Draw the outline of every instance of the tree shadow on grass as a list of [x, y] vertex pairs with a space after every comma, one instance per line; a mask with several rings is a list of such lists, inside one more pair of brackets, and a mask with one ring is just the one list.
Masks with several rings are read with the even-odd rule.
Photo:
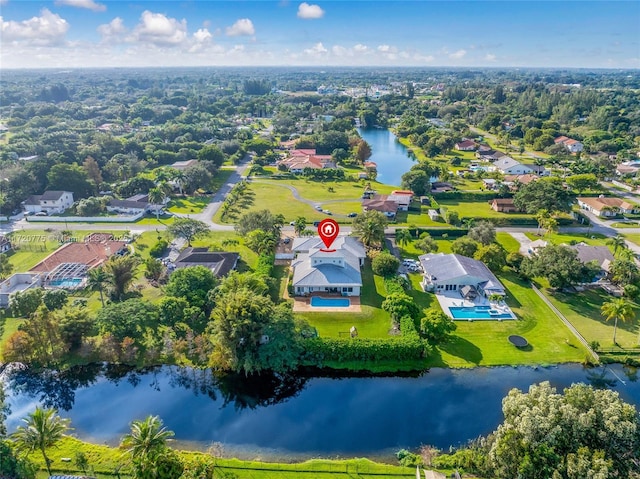
[[449, 354], [460, 358], [478, 366], [483, 358], [482, 351], [476, 345], [465, 339], [459, 336], [454, 336], [447, 342], [439, 345], [439, 349]]

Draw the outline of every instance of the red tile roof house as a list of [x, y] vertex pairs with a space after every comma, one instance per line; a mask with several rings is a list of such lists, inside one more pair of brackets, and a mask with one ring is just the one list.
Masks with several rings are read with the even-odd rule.
[[591, 212], [597, 216], [602, 217], [612, 217], [621, 214], [634, 214], [640, 211], [640, 206], [628, 202], [620, 198], [601, 196], [603, 197], [578, 197], [577, 201], [580, 208]]
[[381, 212], [387, 216], [388, 218], [395, 219], [398, 209], [398, 205], [396, 202], [388, 200], [388, 195], [376, 195], [372, 198], [363, 200], [362, 204], [364, 212], [368, 211], [373, 210]]
[[117, 241], [111, 240], [96, 241], [76, 242], [66, 243], [35, 266], [30, 271], [34, 272], [49, 273], [63, 263], [78, 263], [83, 264], [89, 269], [100, 266], [112, 256], [126, 249], [126, 243], [123, 241]]
[[554, 144], [561, 144], [565, 146], [569, 152], [574, 153], [581, 152], [583, 149], [583, 144], [576, 140], [565, 136], [561, 136], [554, 139]]
[[277, 162], [278, 165], [284, 165], [291, 173], [298, 174], [303, 172], [307, 168], [317, 169], [330, 168], [336, 168], [336, 166], [332, 159], [331, 155], [317, 155], [315, 149], [299, 149], [295, 150], [291, 150], [288, 157]]
[[464, 140], [460, 142], [459, 142], [454, 145], [454, 148], [459, 151], [475, 151], [477, 147], [477, 144], [472, 140]]

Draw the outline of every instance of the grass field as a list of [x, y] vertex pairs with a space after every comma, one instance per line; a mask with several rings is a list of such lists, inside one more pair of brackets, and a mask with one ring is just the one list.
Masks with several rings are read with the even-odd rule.
[[317, 329], [320, 336], [331, 337], [342, 337], [347, 335], [352, 325], [357, 327], [359, 337], [370, 338], [385, 338], [389, 337], [388, 333], [391, 328], [391, 320], [389, 314], [381, 309], [381, 305], [386, 295], [383, 278], [373, 274], [368, 260], [362, 270], [363, 285], [361, 299], [360, 297], [362, 313], [338, 313], [326, 312], [299, 313], [296, 315], [306, 320]]
[[484, 218], [528, 218], [533, 219], [532, 215], [517, 213], [507, 213], [497, 212], [492, 209], [488, 201], [446, 200], [442, 199], [437, 201], [440, 207], [444, 207], [451, 211], [455, 211], [459, 214], [460, 218], [467, 218], [471, 217]]
[[[611, 295], [601, 289], [595, 289], [573, 294], [545, 291], [546, 295], [550, 300], [565, 316], [582, 335], [588, 341], [598, 341], [603, 349], [614, 348], [613, 339], [614, 323], [605, 321], [600, 312], [602, 304], [612, 299]], [[633, 320], [626, 323], [618, 322], [617, 337], [617, 342], [621, 348], [638, 348], [638, 335], [640, 328], [640, 312], [636, 306], [636, 316]], [[640, 347], [637, 352], [640, 353]]]
[[[583, 361], [586, 355], [586, 351], [572, 334], [542, 300], [537, 296], [528, 283], [521, 281], [514, 273], [504, 272], [499, 277], [507, 290], [507, 303], [519, 319], [514, 321], [456, 321], [457, 329], [452, 340], [439, 347], [436, 355], [428, 360], [431, 367], [465, 367], [528, 364], [548, 364]], [[531, 345], [527, 348], [518, 349], [509, 343], [507, 337], [513, 334], [523, 335]]]
[[168, 211], [180, 214], [189, 214], [200, 213], [209, 203], [211, 198], [207, 196], [191, 196], [193, 197], [179, 198], [172, 199], [168, 205]]
[[574, 244], [579, 242], [583, 242], [589, 245], [596, 246], [607, 246], [607, 238], [603, 235], [597, 234], [575, 233], [568, 234], [566, 233], [555, 233], [547, 234], [543, 236], [539, 236], [533, 233], [524, 233], [531, 240], [543, 239], [557, 245], [562, 244]]
[[[179, 455], [186, 465], [191, 465], [208, 458], [214, 465], [214, 477], [232, 477], [238, 479], [281, 479], [288, 478], [313, 479], [326, 477], [349, 478], [374, 478], [415, 477], [415, 468], [403, 467], [395, 465], [376, 463], [367, 459], [326, 460], [316, 459], [298, 463], [274, 463], [223, 458], [214, 458], [206, 453], [194, 451], [178, 451]], [[131, 477], [130, 460], [123, 449], [84, 442], [66, 435], [56, 446], [47, 449], [47, 454], [51, 460], [54, 473], [67, 475], [74, 474], [79, 476], [88, 475], [75, 465], [75, 461], [63, 462], [62, 458], [75, 458], [77, 452], [81, 452], [87, 457], [89, 466], [94, 473], [89, 474], [94, 477]], [[40, 452], [29, 454], [29, 458], [42, 468], [37, 479], [45, 479], [44, 461]]]

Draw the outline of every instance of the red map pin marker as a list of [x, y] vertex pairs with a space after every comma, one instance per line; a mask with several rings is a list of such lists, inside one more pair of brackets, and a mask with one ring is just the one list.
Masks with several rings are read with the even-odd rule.
[[330, 246], [331, 246], [338, 235], [339, 231], [339, 225], [335, 220], [331, 219], [323, 219], [318, 225], [318, 233], [320, 237], [324, 243], [327, 249], [321, 249], [321, 251], [327, 252], [336, 251], [334, 250], [329, 250]]

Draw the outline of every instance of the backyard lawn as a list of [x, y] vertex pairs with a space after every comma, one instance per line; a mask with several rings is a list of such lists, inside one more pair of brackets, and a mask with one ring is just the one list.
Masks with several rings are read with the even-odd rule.
[[306, 320], [317, 329], [320, 336], [329, 337], [348, 337], [351, 326], [356, 326], [360, 338], [388, 338], [391, 327], [391, 320], [389, 314], [381, 309], [381, 305], [386, 295], [383, 278], [373, 274], [369, 260], [362, 269], [362, 277], [363, 283], [362, 294], [360, 298], [362, 313], [326, 313], [322, 312], [300, 313], [296, 315]]
[[[439, 347], [437, 353], [429, 361], [430, 366], [439, 367], [463, 367], [530, 364], [548, 364], [583, 361], [587, 353], [575, 337], [533, 291], [527, 282], [520, 281], [514, 273], [506, 272], [500, 274], [499, 278], [507, 289], [507, 303], [519, 319], [514, 321], [455, 321], [458, 328], [452, 340]], [[521, 351], [508, 342], [508, 336], [514, 334], [523, 335], [531, 345]]]
[[447, 199], [439, 199], [438, 203], [440, 207], [444, 207], [451, 211], [455, 211], [459, 214], [460, 218], [469, 218], [473, 217], [478, 218], [502, 218], [506, 219], [511, 218], [527, 218], [535, 221], [532, 215], [517, 213], [507, 213], [497, 212], [491, 209], [488, 199], [485, 201], [474, 201]]
[[583, 242], [589, 245], [596, 246], [602, 246], [607, 245], [607, 237], [599, 234], [573, 233], [569, 234], [563, 233], [553, 233], [540, 236], [533, 233], [524, 233], [529, 239], [534, 240], [542, 239], [557, 245], [560, 244], [574, 244], [579, 242]]
[[[588, 342], [598, 341], [603, 349], [609, 349], [614, 348], [613, 341], [613, 335], [614, 323], [605, 321], [600, 312], [602, 304], [614, 298], [600, 288], [577, 293], [565, 294], [567, 293], [545, 291], [546, 295], [550, 300], [585, 338]], [[621, 348], [638, 348], [638, 334], [640, 326], [640, 318], [639, 311], [636, 307], [636, 316], [633, 320], [626, 323], [618, 321], [617, 336], [617, 342]], [[640, 353], [640, 347], [637, 352]]]
[[193, 196], [189, 197], [172, 199], [168, 205], [168, 211], [180, 214], [196, 214], [201, 212], [209, 203], [211, 198], [208, 196]]

